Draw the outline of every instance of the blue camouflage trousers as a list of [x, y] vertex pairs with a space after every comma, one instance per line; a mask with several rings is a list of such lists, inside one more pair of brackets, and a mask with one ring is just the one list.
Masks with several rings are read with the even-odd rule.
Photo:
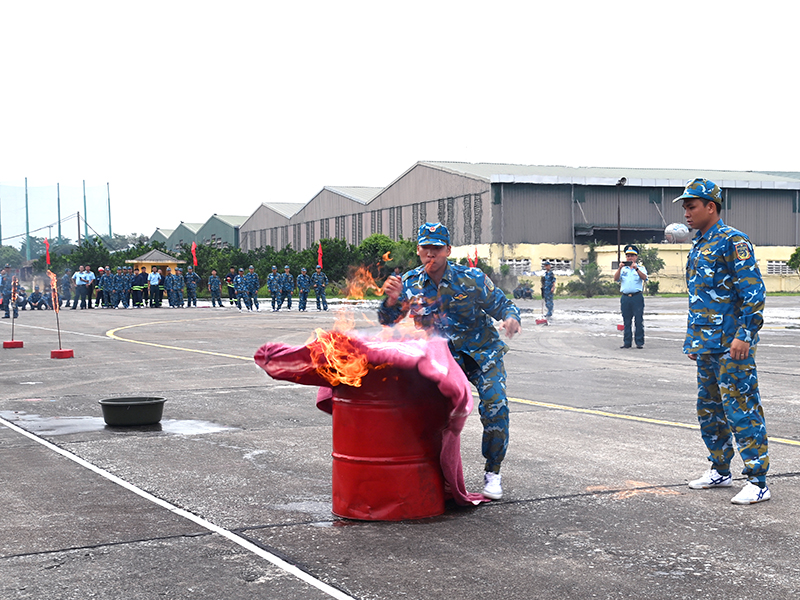
[[551, 317], [553, 313], [554, 306], [553, 297], [553, 292], [545, 292], [543, 295], [543, 299], [547, 310], [546, 317]]
[[460, 352], [455, 358], [464, 371], [469, 381], [476, 387], [480, 399], [479, 412], [483, 427], [482, 446], [482, 454], [486, 460], [485, 471], [499, 473], [501, 464], [507, 452], [509, 435], [509, 412], [506, 391], [506, 373], [502, 356], [497, 357], [480, 367], [473, 358]]
[[728, 472], [734, 455], [733, 441], [735, 438], [744, 466], [742, 473], [751, 481], [764, 483], [769, 466], [768, 441], [764, 416], [760, 398], [755, 360], [755, 348], [751, 347], [748, 357], [739, 361], [731, 359], [729, 350], [722, 354], [702, 354], [697, 357], [697, 375], [698, 389], [697, 414], [703, 440], [710, 452], [709, 459], [716, 471]]

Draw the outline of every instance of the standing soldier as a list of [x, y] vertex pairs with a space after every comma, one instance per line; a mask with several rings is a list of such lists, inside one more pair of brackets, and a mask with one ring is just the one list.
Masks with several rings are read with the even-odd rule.
[[111, 298], [110, 307], [117, 309], [121, 301], [122, 289], [123, 289], [121, 267], [116, 267], [115, 272], [111, 279]]
[[142, 281], [141, 274], [138, 267], [136, 267], [134, 273], [131, 284], [132, 296], [132, 300], [133, 306], [137, 308], [141, 306], [142, 300]]
[[284, 273], [281, 277], [281, 297], [279, 307], [280, 309], [282, 306], [285, 298], [287, 302], [287, 309], [291, 311], [291, 306], [292, 294], [295, 286], [294, 283], [294, 279], [290, 272], [290, 266], [285, 264]]
[[258, 294], [260, 287], [260, 280], [257, 273], [255, 271], [253, 265], [250, 265], [248, 274], [244, 277], [247, 281], [249, 298], [256, 312], [260, 310], [258, 299]]
[[160, 307], [162, 298], [160, 285], [162, 282], [160, 271], [156, 266], [152, 266], [151, 272], [148, 276], [149, 296], [150, 307]]
[[277, 273], [277, 268], [274, 264], [272, 267], [272, 271], [267, 279], [267, 285], [270, 292], [273, 313], [279, 310], [278, 302], [281, 298], [281, 276]]
[[239, 268], [239, 273], [234, 279], [234, 285], [237, 296], [237, 305], [240, 311], [242, 310], [242, 300], [243, 300], [248, 311], [252, 310], [251, 304], [248, 291], [248, 285], [243, 268]]
[[315, 273], [310, 276], [311, 284], [315, 292], [317, 308], [318, 311], [323, 310], [327, 311], [328, 307], [326, 297], [326, 293], [325, 289], [328, 282], [328, 278], [322, 270], [321, 265], [317, 265]]
[[114, 275], [109, 266], [107, 265], [104, 269], [104, 280], [101, 276], [102, 287], [103, 289], [102, 304], [103, 308], [111, 308], [111, 299], [114, 279]]
[[184, 279], [183, 272], [181, 268], [176, 268], [176, 272], [173, 276], [173, 289], [175, 296], [176, 307], [184, 308]]
[[132, 274], [132, 268], [127, 265], [124, 269], [122, 280], [123, 285], [122, 300], [124, 308], [129, 310], [131, 307], [131, 295], [133, 275]]
[[166, 273], [163, 284], [165, 290], [167, 294], [168, 305], [170, 308], [174, 308], [175, 304], [174, 300], [175, 298], [173, 290], [173, 276], [170, 267], [166, 267]]
[[230, 305], [232, 306], [236, 304], [236, 295], [235, 291], [234, 280], [236, 276], [235, 267], [230, 267], [230, 272], [226, 275], [225, 279]]
[[221, 281], [217, 274], [217, 270], [212, 269], [207, 285], [211, 298], [212, 304], [212, 308], [216, 307], [217, 302], [220, 308], [223, 308], [221, 297]]
[[59, 281], [60, 290], [59, 303], [59, 307], [61, 307], [63, 301], [68, 308], [71, 300], [71, 286], [72, 282], [71, 271], [67, 268]]
[[299, 293], [298, 303], [300, 312], [305, 312], [306, 310], [307, 299], [311, 284], [310, 278], [307, 274], [307, 269], [303, 267], [300, 274], [297, 279], [297, 286]]
[[201, 279], [199, 275], [194, 271], [192, 266], [188, 266], [186, 275], [185, 276], [186, 291], [187, 297], [187, 307], [196, 306], [196, 288]]
[[553, 298], [556, 286], [556, 278], [552, 270], [551, 261], [545, 260], [543, 264], [546, 272], [542, 278], [542, 295], [547, 311], [545, 317], [548, 318], [552, 316], [553, 312]]
[[94, 295], [94, 291], [96, 283], [96, 275], [92, 272], [91, 268], [88, 264], [85, 269], [87, 281], [86, 294], [87, 292], [87, 309], [91, 309], [93, 308], [92, 304]]
[[103, 299], [105, 283], [107, 279], [107, 276], [104, 267], [100, 266], [98, 268], [98, 275], [95, 284], [95, 307], [101, 306], [102, 299]]
[[686, 220], [690, 228], [697, 230], [687, 259], [686, 275], [689, 303], [687, 330], [683, 350], [696, 364], [698, 393], [696, 406], [701, 435], [709, 453], [710, 468], [704, 475], [688, 484], [691, 489], [723, 488], [732, 486], [731, 463], [738, 448], [748, 482], [730, 501], [735, 504], [747, 505], [769, 500], [772, 495], [765, 481], [769, 467], [768, 438], [760, 395], [755, 361], [756, 347], [763, 322], [766, 289], [749, 239], [744, 233], [725, 224], [721, 219], [722, 195], [720, 188], [712, 181], [699, 178], [689, 181], [683, 194], [672, 202], [682, 201]]

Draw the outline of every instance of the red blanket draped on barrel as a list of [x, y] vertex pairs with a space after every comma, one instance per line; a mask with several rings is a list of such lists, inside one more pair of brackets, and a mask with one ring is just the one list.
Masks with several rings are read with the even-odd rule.
[[[487, 500], [480, 493], [467, 493], [464, 481], [460, 447], [460, 434], [473, 407], [473, 398], [468, 380], [450, 353], [446, 340], [436, 338], [426, 340], [388, 341], [360, 339], [352, 332], [349, 337], [352, 344], [365, 354], [371, 367], [369, 373], [363, 378], [362, 386], [373, 393], [384, 386], [401, 381], [413, 385], [415, 378], [421, 384], [413, 389], [423, 389], [425, 385], [432, 385], [437, 392], [431, 402], [444, 402], [447, 415], [441, 434], [440, 464], [446, 485], [446, 490], [459, 505], [477, 504]], [[257, 350], [254, 361], [273, 378], [308, 385], [319, 386], [316, 407], [328, 413], [332, 412], [333, 385], [320, 376], [312, 362], [311, 352], [307, 346], [294, 347], [279, 343], [268, 343]], [[348, 395], [357, 390], [346, 385]], [[386, 383], [389, 373], [395, 373], [390, 382]]]

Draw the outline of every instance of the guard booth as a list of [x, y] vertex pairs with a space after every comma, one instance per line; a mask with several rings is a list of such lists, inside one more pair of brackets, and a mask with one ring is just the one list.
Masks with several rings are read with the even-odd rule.
[[154, 249], [136, 258], [124, 261], [139, 269], [145, 268], [148, 273], [152, 272], [152, 267], [154, 267], [162, 269], [162, 275], [166, 275], [166, 268], [169, 267], [173, 273], [178, 266], [186, 263], [186, 261], [178, 259], [157, 249]]

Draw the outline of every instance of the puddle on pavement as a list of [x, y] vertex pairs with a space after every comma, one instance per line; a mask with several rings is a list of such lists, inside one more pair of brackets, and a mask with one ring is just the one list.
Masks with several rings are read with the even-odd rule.
[[112, 427], [107, 425], [102, 417], [42, 417], [38, 415], [9, 411], [1, 411], [0, 416], [5, 419], [37, 435], [48, 436], [65, 435], [98, 431], [104, 431], [124, 433], [147, 432], [159, 432], [178, 435], [195, 435], [212, 433], [237, 429], [210, 422], [199, 420], [184, 420], [164, 419], [160, 422], [152, 425], [120, 427]]

